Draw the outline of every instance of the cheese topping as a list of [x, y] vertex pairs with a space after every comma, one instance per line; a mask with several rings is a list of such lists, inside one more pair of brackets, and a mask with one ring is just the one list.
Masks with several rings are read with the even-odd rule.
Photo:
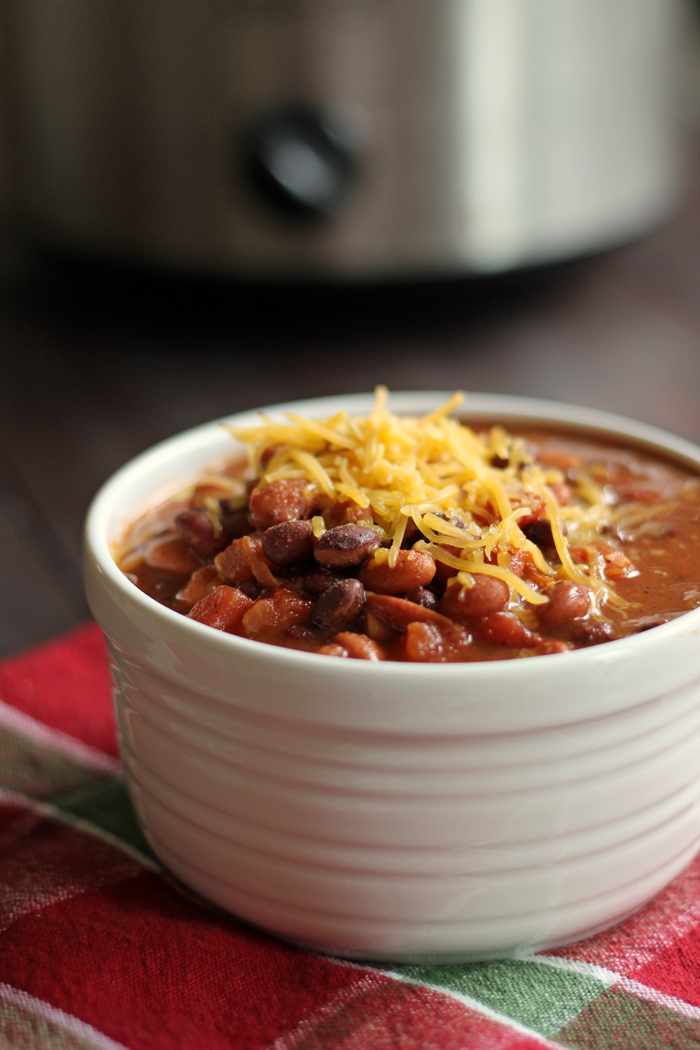
[[[304, 479], [331, 502], [351, 501], [363, 509], [370, 508], [373, 522], [388, 547], [389, 564], [394, 564], [402, 546], [413, 537], [412, 549], [428, 551], [436, 561], [459, 571], [458, 583], [470, 586], [476, 573], [499, 577], [511, 587], [514, 603], [535, 606], [549, 600], [538, 588], [557, 579], [570, 579], [593, 589], [597, 611], [607, 599], [620, 603], [600, 566], [604, 561], [591, 545], [614, 520], [615, 511], [594, 479], [586, 474], [567, 482], [573, 497], [564, 507], [557, 499], [557, 488], [566, 481], [561, 470], [536, 463], [523, 438], [512, 435], [500, 425], [479, 433], [450, 416], [465, 396], [456, 392], [444, 405], [421, 418], [397, 416], [387, 409], [387, 388], [377, 387], [372, 413], [359, 419], [341, 411], [329, 419], [312, 421], [290, 412], [283, 423], [261, 414], [261, 425], [254, 427], [227, 426], [235, 439], [248, 445], [252, 466], [263, 485], [281, 479]], [[548, 522], [559, 564], [550, 564], [524, 530], [534, 521]], [[574, 561], [570, 547], [589, 549], [587, 560]]]

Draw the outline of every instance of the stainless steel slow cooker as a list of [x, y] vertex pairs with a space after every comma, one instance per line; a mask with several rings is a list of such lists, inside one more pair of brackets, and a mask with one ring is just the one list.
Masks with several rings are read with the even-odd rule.
[[650, 226], [671, 206], [678, 184], [678, 153], [673, 98], [683, 0], [51, 0], [0, 0], [0, 12], [6, 35], [6, 89], [10, 121], [11, 215], [25, 227], [70, 246], [115, 256], [241, 275], [364, 278], [494, 271], [561, 258], [624, 240]]

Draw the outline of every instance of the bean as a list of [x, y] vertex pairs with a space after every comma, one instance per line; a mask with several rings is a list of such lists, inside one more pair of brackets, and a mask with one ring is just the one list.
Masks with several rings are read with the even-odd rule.
[[603, 621], [597, 621], [574, 623], [571, 635], [573, 641], [578, 645], [585, 646], [600, 644], [609, 640], [613, 637], [613, 629], [610, 623]]
[[222, 520], [222, 527], [225, 534], [230, 540], [242, 537], [246, 535], [251, 531], [251, 527], [247, 510], [237, 510], [229, 513], [225, 513]]
[[436, 595], [431, 591], [423, 587], [417, 587], [408, 591], [404, 594], [404, 598], [408, 601], [415, 603], [429, 609], [437, 609], [439, 604]]
[[550, 522], [546, 519], [536, 519], [528, 524], [524, 525], [522, 530], [527, 539], [541, 548], [551, 548], [555, 546]]
[[369, 594], [366, 601], [368, 611], [377, 616], [394, 631], [401, 633], [405, 631], [410, 623], [418, 621], [432, 623], [439, 627], [446, 627], [450, 626], [450, 620], [438, 612], [402, 598], [388, 595]]
[[536, 646], [541, 642], [541, 638], [536, 634], [528, 629], [514, 613], [504, 611], [500, 611], [485, 617], [480, 624], [480, 635], [495, 644], [502, 644], [512, 648], [528, 648]]
[[246, 612], [243, 618], [243, 626], [248, 634], [256, 634], [266, 631], [282, 632], [295, 625], [307, 626], [311, 618], [312, 604], [286, 588], [279, 588], [270, 596], [258, 599]]
[[182, 541], [204, 560], [209, 560], [226, 547], [229, 541], [218, 516], [206, 508], [196, 507], [179, 514], [175, 520], [175, 526]]
[[345, 500], [332, 503], [328, 509], [324, 511], [324, 518], [327, 528], [331, 529], [342, 525], [360, 523], [372, 520], [372, 513], [370, 507], [364, 508], [360, 507], [357, 503], [351, 500]]
[[300, 625], [294, 625], [285, 632], [287, 637], [295, 641], [305, 642], [309, 643], [314, 642], [316, 638], [312, 631], [307, 627]]
[[312, 620], [315, 625], [321, 628], [337, 631], [349, 626], [356, 621], [363, 609], [365, 598], [364, 586], [357, 579], [344, 579], [336, 582], [319, 597], [314, 607]]
[[509, 587], [502, 579], [476, 572], [473, 576], [474, 585], [470, 588], [455, 582], [449, 585], [440, 603], [440, 610], [444, 615], [460, 622], [466, 622], [479, 619], [501, 611], [505, 606], [509, 598]]
[[160, 569], [175, 575], [188, 576], [201, 566], [201, 561], [194, 552], [179, 539], [172, 539], [156, 541], [148, 550], [145, 560], [146, 564], [153, 568]]
[[262, 588], [255, 578], [250, 578], [239, 582], [236, 585], [241, 591], [253, 600], [257, 600], [261, 596]]
[[331, 638], [332, 642], [346, 649], [350, 658], [377, 661], [385, 659], [385, 655], [380, 646], [366, 635], [349, 632], [342, 632]]
[[245, 614], [253, 605], [252, 600], [242, 593], [239, 589], [222, 585], [196, 603], [187, 615], [197, 621], [226, 632], [231, 632], [239, 630]]
[[309, 484], [303, 479], [281, 479], [271, 483], [255, 488], [251, 494], [249, 503], [250, 521], [254, 528], [263, 530], [283, 522], [311, 517], [315, 501], [306, 497], [305, 491]]
[[312, 599], [316, 599], [328, 589], [333, 583], [344, 578], [340, 575], [320, 569], [307, 573], [303, 578], [304, 586], [307, 592]]
[[398, 596], [417, 587], [424, 587], [432, 581], [436, 571], [436, 563], [428, 552], [400, 550], [394, 567], [390, 566], [388, 550], [380, 550], [364, 565], [358, 577], [367, 589], [379, 593]]
[[312, 556], [314, 544], [313, 526], [310, 520], [295, 520], [280, 523], [271, 527], [264, 532], [261, 538], [262, 548], [268, 559], [276, 565], [287, 566], [306, 560]]
[[537, 607], [536, 611], [539, 622], [551, 626], [558, 626], [586, 615], [589, 610], [589, 593], [588, 589], [573, 581], [565, 580], [559, 580], [546, 590], [546, 595], [549, 599], [548, 603]]
[[361, 565], [380, 546], [381, 538], [375, 530], [355, 524], [348, 524], [335, 527], [325, 532], [314, 544], [313, 549], [314, 557], [318, 563], [327, 568], [347, 568]]

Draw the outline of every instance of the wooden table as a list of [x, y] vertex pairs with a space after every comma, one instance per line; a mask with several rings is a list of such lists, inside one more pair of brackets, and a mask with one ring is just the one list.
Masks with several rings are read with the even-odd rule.
[[526, 394], [567, 400], [633, 415], [700, 441], [700, 143], [693, 142], [687, 194], [682, 206], [664, 226], [635, 243], [591, 259], [507, 278], [371, 288], [302, 288], [254, 287], [161, 275], [64, 258], [25, 260], [8, 248], [0, 264], [0, 656], [48, 638], [89, 617], [81, 583], [81, 527], [87, 504], [101, 482], [118, 466], [147, 446], [184, 428], [233, 411], [297, 397], [368, 390], [381, 381], [394, 389], [442, 388]]

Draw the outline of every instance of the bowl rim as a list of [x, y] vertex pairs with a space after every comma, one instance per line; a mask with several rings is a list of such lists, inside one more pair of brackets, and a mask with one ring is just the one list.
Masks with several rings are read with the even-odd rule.
[[[444, 683], [448, 678], [519, 677], [540, 674], [555, 662], [548, 654], [501, 660], [446, 663], [408, 663], [399, 661], [319, 660], [318, 654], [277, 646], [217, 631], [164, 606], [138, 589], [119, 569], [111, 553], [108, 536], [120, 492], [136, 480], [190, 453], [212, 446], [211, 461], [218, 455], [214, 439], [221, 440], [224, 424], [249, 425], [257, 423], [260, 412], [274, 416], [290, 411], [322, 417], [344, 408], [351, 412], [366, 413], [373, 403], [373, 393], [335, 395], [280, 403], [227, 415], [176, 434], [152, 446], [128, 461], [105, 481], [92, 500], [85, 519], [84, 540], [85, 557], [118, 593], [121, 604], [161, 622], [179, 635], [190, 636], [192, 644], [202, 651], [216, 651], [229, 659], [237, 654], [276, 665], [328, 674], [332, 665], [344, 674], [384, 678], [408, 673], [433, 677], [438, 666]], [[557, 427], [577, 433], [619, 440], [621, 444], [635, 445], [695, 469], [700, 477], [700, 445], [660, 428], [614, 413], [558, 401], [512, 395], [466, 392], [463, 410], [464, 418], [500, 418], [503, 422]], [[642, 633], [561, 654], [572, 671], [595, 658], [632, 658], [636, 650], [679, 634], [700, 634], [700, 606]], [[405, 414], [428, 412], [451, 397], [452, 391], [397, 391], [390, 394], [390, 406]], [[170, 485], [195, 479], [191, 472], [173, 473]], [[165, 486], [156, 485], [152, 504]], [[141, 507], [135, 504], [132, 521]]]

